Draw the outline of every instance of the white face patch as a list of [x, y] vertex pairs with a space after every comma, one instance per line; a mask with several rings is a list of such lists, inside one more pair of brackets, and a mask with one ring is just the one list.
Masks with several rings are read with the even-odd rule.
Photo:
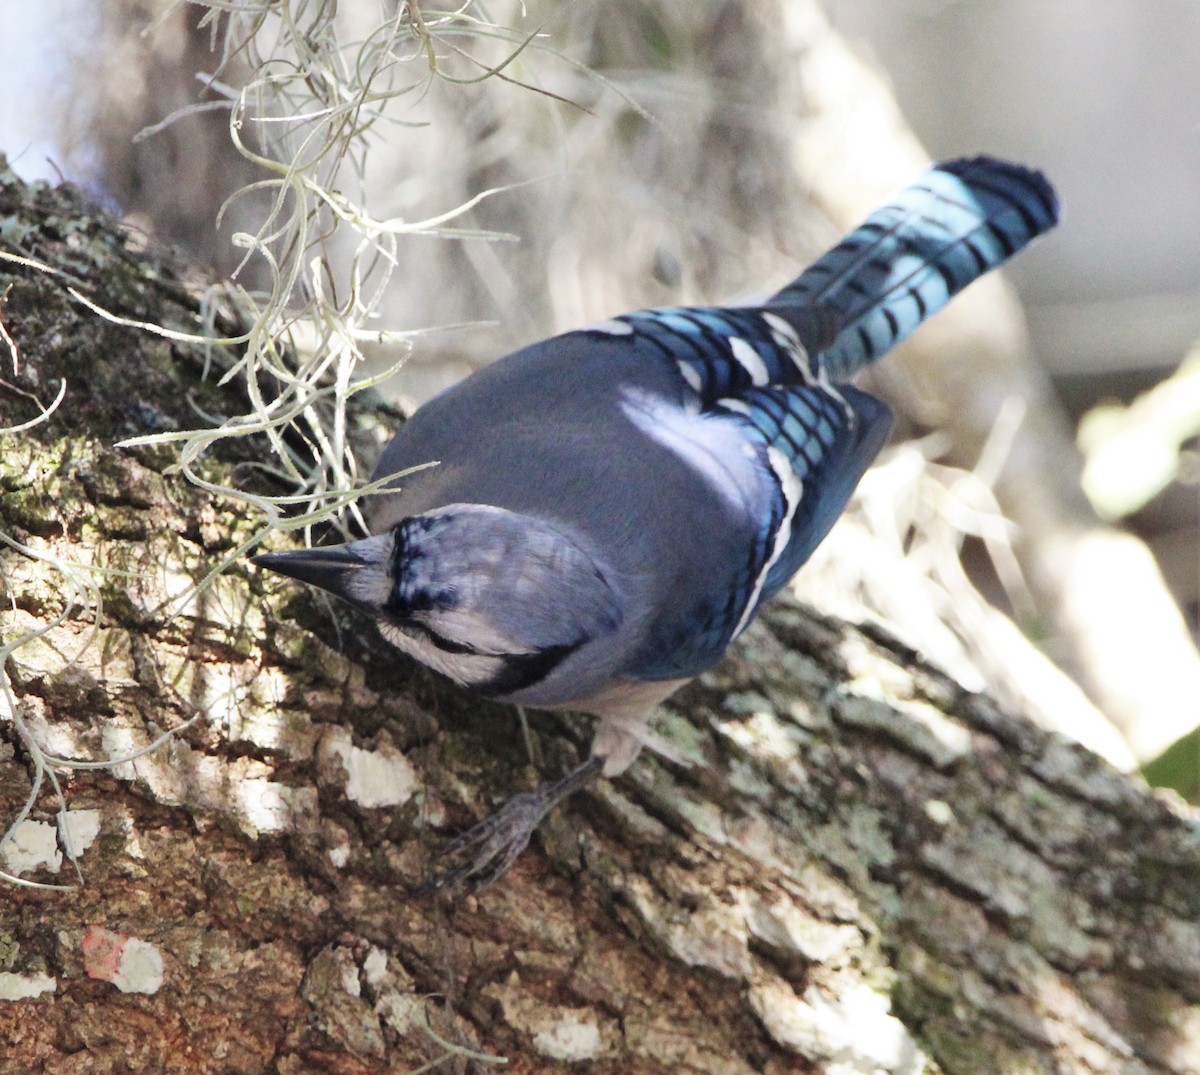
[[791, 537], [793, 519], [803, 493], [803, 484], [794, 472], [785, 454], [777, 447], [768, 447], [767, 454], [772, 471], [779, 482], [784, 499], [783, 519], [776, 533], [771, 552], [764, 563], [748, 599], [745, 607], [731, 638], [736, 638], [744, 629], [752, 617], [768, 574], [785, 550]]
[[378, 623], [380, 632], [387, 641], [420, 662], [460, 684], [470, 687], [490, 682], [505, 669], [504, 657], [482, 654], [456, 653], [445, 651], [418, 633], [406, 631], [398, 625], [380, 619]]
[[766, 386], [770, 380], [768, 371], [762, 359], [754, 348], [746, 341], [739, 337], [729, 337], [728, 342], [733, 357], [746, 372], [750, 376], [752, 384], [757, 387]]
[[592, 332], [597, 332], [617, 336], [630, 335], [634, 332], [632, 325], [627, 322], [615, 319], [609, 319], [586, 326], [579, 331]]

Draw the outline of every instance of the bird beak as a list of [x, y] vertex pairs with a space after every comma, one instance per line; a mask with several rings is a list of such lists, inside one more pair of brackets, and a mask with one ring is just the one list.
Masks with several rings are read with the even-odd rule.
[[323, 589], [355, 605], [368, 607], [349, 591], [349, 580], [370, 562], [353, 549], [352, 545], [334, 546], [255, 555], [250, 558], [255, 565]]

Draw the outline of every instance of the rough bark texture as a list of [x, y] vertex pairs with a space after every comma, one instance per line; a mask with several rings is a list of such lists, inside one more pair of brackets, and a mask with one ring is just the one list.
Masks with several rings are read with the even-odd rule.
[[[168, 620], [155, 610], [250, 531], [239, 511], [168, 474], [169, 451], [114, 451], [112, 441], [150, 426], [193, 423], [187, 397], [220, 411], [222, 394], [200, 378], [203, 360], [186, 349], [100, 319], [67, 294], [68, 280], [0, 261], [0, 317], [18, 352], [0, 352], [0, 425], [26, 420], [67, 381], [67, 400], [50, 422], [0, 441], [0, 530], [48, 555], [122, 571], [92, 575], [105, 600], [97, 622], [74, 614], [7, 662], [22, 719], [59, 754], [120, 754], [199, 712], [203, 718], [162, 750], [129, 764], [64, 779], [69, 808], [100, 827], [79, 857], [87, 883], [68, 893], [4, 887], [0, 912], [0, 1072], [406, 1072], [446, 1056], [438, 1070], [502, 1070], [626, 1072], [1200, 1072], [1200, 844], [1196, 815], [960, 688], [888, 639], [778, 601], [717, 671], [675, 696], [663, 730], [691, 767], [648, 758], [555, 816], [507, 878], [480, 899], [414, 900], [407, 891], [433, 867], [439, 843], [536, 778], [511, 711], [479, 702], [381, 649], [369, 624], [236, 566], [188, 614]], [[184, 287], [65, 191], [27, 190], [5, 175], [0, 186], [2, 248], [60, 267], [102, 306], [139, 319], [188, 325], [197, 316]], [[54, 620], [67, 598], [61, 574], [6, 548], [1, 554], [5, 640]], [[29, 790], [28, 756], [10, 716], [0, 720], [0, 817], [7, 826]], [[586, 748], [586, 725], [531, 714], [543, 773], [560, 772]], [[19, 835], [32, 846], [57, 811], [48, 791]]]

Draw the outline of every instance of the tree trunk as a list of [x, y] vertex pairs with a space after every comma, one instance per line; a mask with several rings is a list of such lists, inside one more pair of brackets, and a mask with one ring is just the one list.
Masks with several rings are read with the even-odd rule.
[[[887, 638], [777, 600], [720, 668], [673, 698], [662, 730], [691, 766], [644, 757], [626, 777], [581, 796], [551, 819], [509, 875], [482, 897], [415, 899], [408, 892], [436, 867], [440, 843], [537, 778], [511, 709], [477, 701], [389, 651], [357, 614], [236, 564], [186, 613], [168, 618], [161, 606], [253, 532], [256, 521], [169, 472], [170, 451], [110, 447], [132, 433], [197, 423], [195, 410], [220, 413], [227, 391], [204, 379], [201, 353], [96, 315], [67, 289], [127, 318], [193, 328], [200, 316], [189, 287], [65, 189], [29, 188], [0, 175], [2, 249], [58, 271], [2, 259], [0, 319], [13, 345], [0, 351], [0, 426], [24, 424], [67, 383], [63, 404], [43, 423], [0, 439], [0, 530], [33, 554], [3, 547], [4, 644], [29, 631], [47, 631], [6, 657], [11, 696], [0, 692], [0, 824], [16, 821], [35, 771], [17, 722], [55, 755], [122, 756], [196, 715], [200, 719], [157, 751], [111, 768], [60, 775], [84, 884], [68, 892], [4, 885], [0, 915], [0, 1072], [380, 1072], [476, 1070], [617, 1072], [1200, 1072], [1200, 847], [1195, 814], [959, 687]], [[0, 867], [51, 883], [71, 877], [52, 835], [59, 803], [49, 787], [0, 848]], [[540, 775], [559, 775], [585, 751], [586, 723], [530, 714]], [[255, 451], [206, 463], [224, 479]], [[76, 591], [95, 590], [87, 613]]]

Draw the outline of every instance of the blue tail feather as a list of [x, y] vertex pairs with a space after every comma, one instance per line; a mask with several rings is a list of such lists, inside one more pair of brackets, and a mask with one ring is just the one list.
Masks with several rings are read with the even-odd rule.
[[867, 220], [774, 297], [766, 308], [793, 322], [809, 352], [833, 382], [842, 383], [907, 336], [965, 286], [1008, 259], [1057, 222], [1058, 206], [1052, 187], [1039, 172], [986, 157], [940, 163]]

